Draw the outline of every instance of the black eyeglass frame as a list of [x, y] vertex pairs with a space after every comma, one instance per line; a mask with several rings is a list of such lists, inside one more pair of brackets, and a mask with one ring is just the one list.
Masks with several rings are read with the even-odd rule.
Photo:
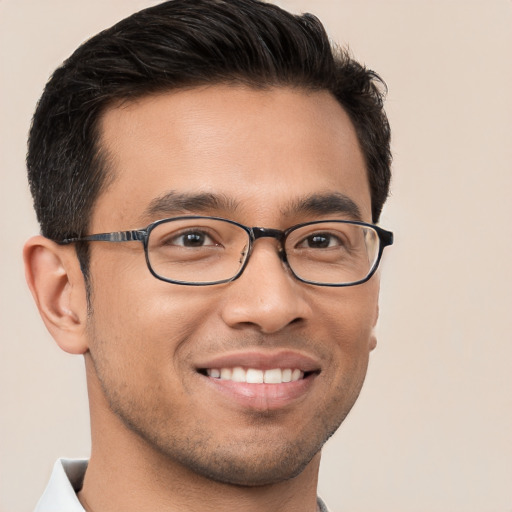
[[[103, 241], [108, 242], [121, 242], [138, 241], [143, 243], [147, 267], [152, 275], [159, 280], [175, 284], [190, 286], [205, 286], [228, 283], [238, 279], [245, 269], [252, 253], [254, 243], [257, 239], [268, 237], [277, 239], [280, 244], [279, 256], [296, 279], [304, 283], [318, 286], [337, 287], [353, 286], [365, 283], [374, 275], [380, 264], [384, 248], [393, 244], [394, 237], [393, 233], [375, 225], [361, 221], [335, 220], [330, 219], [313, 221], [298, 224], [284, 230], [259, 227], [249, 227], [232, 220], [220, 217], [191, 215], [160, 219], [141, 229], [104, 233], [94, 234], [82, 237], [71, 237], [56, 242], [61, 245], [66, 245], [78, 242]], [[249, 245], [245, 259], [238, 272], [232, 278], [210, 282], [192, 282], [173, 280], [157, 274], [152, 267], [149, 256], [148, 242], [151, 231], [161, 224], [171, 222], [175, 220], [192, 220], [195, 219], [206, 219], [223, 221], [242, 228], [249, 235]], [[341, 223], [361, 226], [375, 230], [379, 238], [379, 248], [377, 257], [372, 268], [366, 277], [358, 281], [346, 283], [324, 283], [307, 280], [297, 275], [287, 261], [285, 246], [286, 238], [294, 231], [302, 227], [324, 223]]]

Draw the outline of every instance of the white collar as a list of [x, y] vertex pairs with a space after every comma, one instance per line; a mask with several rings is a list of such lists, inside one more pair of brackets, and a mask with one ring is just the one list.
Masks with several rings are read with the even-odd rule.
[[85, 512], [78, 498], [76, 493], [80, 490], [88, 463], [88, 459], [58, 459], [54, 466], [50, 480], [34, 511], [35, 512]]

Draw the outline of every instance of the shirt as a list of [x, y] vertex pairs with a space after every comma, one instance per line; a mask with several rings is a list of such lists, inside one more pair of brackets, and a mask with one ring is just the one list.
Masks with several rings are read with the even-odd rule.
[[[81, 488], [88, 463], [88, 459], [59, 459], [54, 466], [50, 480], [34, 511], [35, 512], [85, 512], [76, 494]], [[318, 512], [329, 512], [326, 506], [320, 498], [317, 498]]]

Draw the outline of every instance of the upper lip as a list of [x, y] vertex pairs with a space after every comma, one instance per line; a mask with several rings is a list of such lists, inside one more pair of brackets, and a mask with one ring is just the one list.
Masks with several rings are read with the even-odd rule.
[[316, 372], [320, 370], [320, 364], [315, 358], [307, 354], [291, 350], [266, 351], [256, 350], [245, 350], [243, 351], [226, 353], [210, 358], [195, 365], [198, 370], [217, 368], [230, 368], [235, 367], [252, 368], [264, 370], [279, 368], [282, 369], [299, 369], [305, 373], [310, 372]]

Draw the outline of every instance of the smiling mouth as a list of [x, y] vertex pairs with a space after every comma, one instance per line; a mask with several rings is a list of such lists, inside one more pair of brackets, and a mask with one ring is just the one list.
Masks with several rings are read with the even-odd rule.
[[254, 368], [245, 368], [239, 366], [231, 368], [229, 367], [200, 369], [199, 373], [214, 379], [240, 383], [255, 384], [279, 384], [295, 382], [302, 380], [313, 374], [319, 372], [305, 372], [297, 368], [274, 368], [265, 370]]

